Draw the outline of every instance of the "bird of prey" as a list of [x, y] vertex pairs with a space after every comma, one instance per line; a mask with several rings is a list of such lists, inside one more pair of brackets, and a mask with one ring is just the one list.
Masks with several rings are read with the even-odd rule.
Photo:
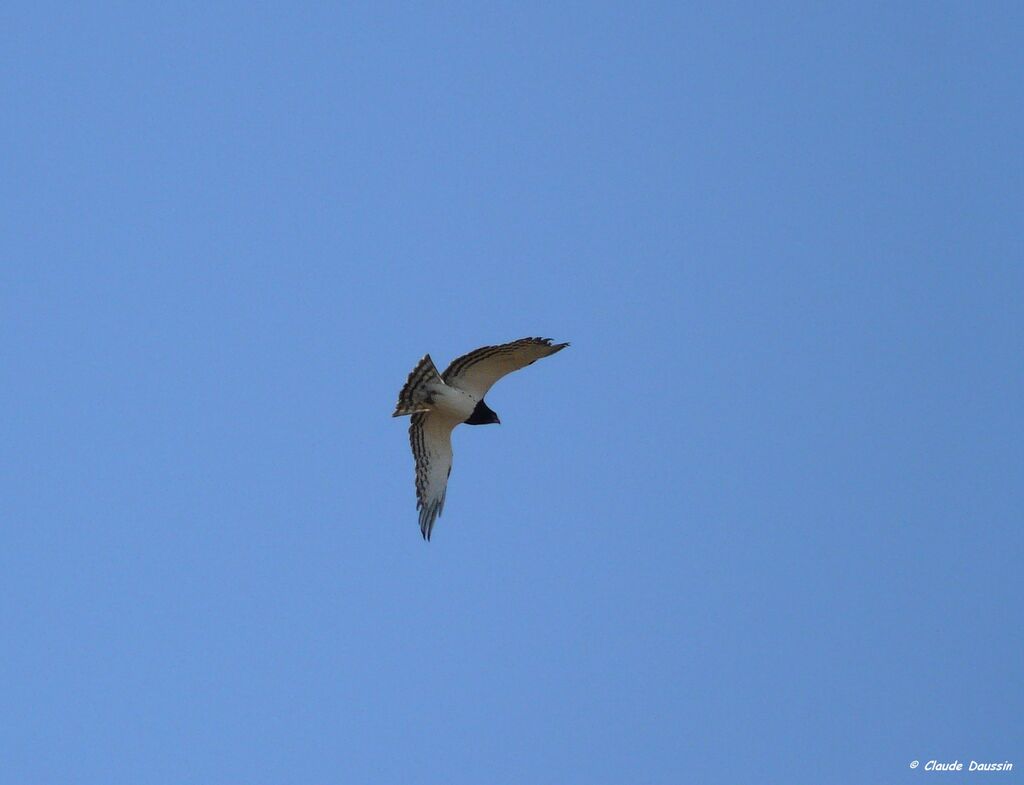
[[493, 384], [505, 375], [564, 349], [569, 343], [553, 344], [549, 338], [523, 338], [506, 344], [481, 347], [452, 361], [443, 374], [439, 374], [429, 354], [424, 356], [409, 375], [392, 416], [411, 415], [410, 441], [415, 461], [415, 481], [421, 533], [429, 541], [436, 518], [442, 513], [452, 461], [451, 433], [458, 424], [482, 425], [500, 422], [498, 415], [487, 406], [484, 397]]

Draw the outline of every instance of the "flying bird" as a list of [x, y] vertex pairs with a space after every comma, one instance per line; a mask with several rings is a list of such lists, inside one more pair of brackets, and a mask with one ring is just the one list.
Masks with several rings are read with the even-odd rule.
[[412, 415], [409, 436], [415, 463], [415, 481], [421, 533], [429, 541], [435, 521], [443, 509], [452, 462], [451, 433], [458, 424], [480, 425], [500, 423], [499, 416], [486, 405], [484, 397], [494, 383], [504, 376], [564, 349], [569, 343], [553, 344], [549, 338], [524, 338], [505, 344], [482, 347], [453, 360], [442, 374], [438, 372], [429, 354], [423, 357], [410, 374], [400, 394], [393, 417]]

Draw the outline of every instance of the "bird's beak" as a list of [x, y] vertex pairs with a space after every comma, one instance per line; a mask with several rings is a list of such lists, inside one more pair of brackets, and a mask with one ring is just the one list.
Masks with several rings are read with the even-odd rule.
[[496, 415], [495, 414], [496, 424], [501, 424], [500, 418], [496, 417], [498, 416]]

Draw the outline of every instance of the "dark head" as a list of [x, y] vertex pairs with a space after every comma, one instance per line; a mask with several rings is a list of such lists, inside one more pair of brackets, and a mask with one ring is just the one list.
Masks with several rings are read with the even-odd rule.
[[476, 405], [472, 414], [464, 423], [472, 425], [495, 424], [500, 424], [500, 421], [496, 413], [489, 408], [482, 399]]

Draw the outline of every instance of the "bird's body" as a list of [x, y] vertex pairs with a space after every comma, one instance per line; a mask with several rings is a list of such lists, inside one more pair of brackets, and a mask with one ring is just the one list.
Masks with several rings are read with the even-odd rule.
[[502, 345], [482, 347], [456, 359], [440, 375], [428, 353], [414, 368], [400, 394], [393, 416], [411, 415], [410, 440], [416, 463], [417, 508], [420, 512], [420, 527], [424, 538], [429, 540], [434, 523], [443, 509], [452, 459], [451, 432], [459, 424], [481, 425], [501, 422], [483, 400], [492, 385], [503, 376], [563, 349], [568, 343], [552, 345], [551, 339], [525, 338]]
[[446, 384], [442, 381], [434, 387], [435, 392], [432, 405], [434, 411], [448, 417], [454, 418], [458, 424], [471, 418], [478, 403], [478, 399], [464, 391]]

